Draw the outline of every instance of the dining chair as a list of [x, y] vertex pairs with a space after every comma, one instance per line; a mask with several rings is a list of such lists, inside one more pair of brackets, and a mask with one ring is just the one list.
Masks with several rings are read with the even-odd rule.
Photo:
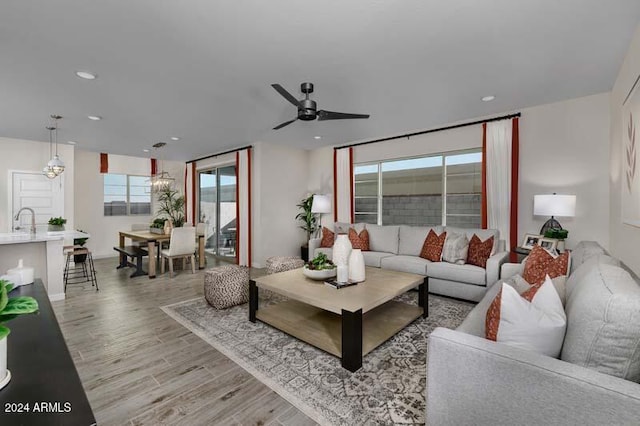
[[168, 249], [161, 250], [161, 273], [165, 274], [165, 261], [168, 261], [169, 265], [169, 273], [171, 279], [173, 276], [173, 259], [178, 258], [183, 258], [183, 270], [186, 266], [186, 260], [190, 258], [192, 273], [195, 273], [196, 227], [181, 227], [179, 228], [174, 228], [171, 232], [171, 237]]

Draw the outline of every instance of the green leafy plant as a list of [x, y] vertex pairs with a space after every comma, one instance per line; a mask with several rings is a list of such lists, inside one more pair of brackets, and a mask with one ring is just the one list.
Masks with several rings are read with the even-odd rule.
[[38, 311], [38, 303], [34, 298], [27, 296], [9, 298], [8, 294], [13, 288], [13, 284], [5, 280], [0, 280], [0, 339], [5, 338], [10, 333], [10, 329], [3, 324], [21, 315], [34, 313]]
[[163, 229], [166, 219], [162, 218], [157, 218], [153, 220], [154, 221], [150, 224], [150, 228], [152, 228]]
[[48, 223], [49, 225], [62, 226], [66, 224], [67, 220], [61, 217], [53, 217], [49, 219]]
[[[75, 245], [84, 246], [85, 242], [86, 243], [89, 238], [87, 237], [84, 237], [80, 238], [74, 238], [73, 242], [74, 244]], [[78, 232], [86, 232], [80, 229], [77, 229]]]
[[308, 242], [312, 234], [316, 232], [317, 228], [317, 221], [315, 215], [311, 212], [313, 200], [313, 195], [310, 196], [301, 200], [301, 202], [296, 207], [300, 208], [301, 212], [297, 214], [295, 218], [303, 223], [303, 224], [299, 226], [302, 229], [307, 233], [306, 241]]
[[333, 269], [337, 266], [330, 260], [328, 258], [325, 253], [319, 253], [315, 258], [308, 262], [307, 268], [311, 270], [322, 270]]
[[174, 227], [181, 227], [185, 221], [185, 203], [184, 196], [180, 195], [179, 191], [174, 189], [171, 187], [167, 187], [158, 192], [158, 199], [159, 205], [158, 214], [159, 218], [171, 220]]

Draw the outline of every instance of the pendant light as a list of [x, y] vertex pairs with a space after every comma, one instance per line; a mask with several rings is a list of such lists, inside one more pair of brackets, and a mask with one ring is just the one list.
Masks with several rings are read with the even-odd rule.
[[[152, 191], [157, 193], [165, 191], [173, 186], [176, 180], [170, 176], [169, 173], [164, 171], [163, 164], [163, 156], [161, 152], [160, 157], [160, 173], [156, 173], [155, 175], [151, 176], [151, 187]], [[159, 142], [155, 144], [154, 143], [153, 147], [156, 151], [166, 146], [166, 142]]]
[[[43, 169], [42, 171], [43, 175], [50, 179], [52, 179], [56, 177], [57, 176], [52, 167], [50, 167], [49, 162]], [[53, 142], [53, 135], [54, 127], [52, 126], [47, 126], [46, 129], [49, 130], [49, 139], [50, 141], [49, 145], [49, 149], [50, 153], [49, 156], [51, 159], [52, 152], [53, 152], [52, 148]]]
[[58, 120], [62, 118], [62, 117], [58, 115], [52, 114], [51, 117], [54, 121], [54, 126], [53, 134], [54, 132], [55, 150], [55, 154], [53, 158], [47, 163], [48, 167], [52, 169], [56, 176], [60, 175], [64, 172], [65, 168], [64, 162], [59, 158], [57, 147], [58, 147], [57, 136]]

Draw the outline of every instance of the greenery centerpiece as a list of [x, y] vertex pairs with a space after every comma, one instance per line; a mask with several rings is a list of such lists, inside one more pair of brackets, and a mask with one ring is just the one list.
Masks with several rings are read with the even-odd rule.
[[67, 220], [61, 217], [53, 217], [49, 219], [48, 224], [48, 231], [54, 232], [55, 231], [62, 231], [65, 229], [64, 225], [66, 224]]
[[20, 296], [11, 298], [7, 295], [13, 288], [13, 284], [5, 280], [0, 280], [0, 388], [7, 384], [10, 378], [10, 373], [6, 370], [7, 362], [7, 337], [10, 333], [10, 329], [4, 324], [20, 315], [35, 313], [38, 311], [38, 303], [33, 297], [25, 296]]
[[[87, 237], [82, 237], [80, 238], [74, 238], [73, 242], [74, 246], [77, 246], [84, 247], [84, 246], [89, 238]], [[85, 254], [77, 254], [79, 255], [74, 255], [74, 263], [78, 264], [79, 263], [83, 263], [86, 259], [87, 255]], [[78, 232], [82, 232], [84, 233], [86, 231], [80, 230], [82, 229], [77, 229]]]
[[160, 218], [155, 218], [150, 225], [150, 232], [152, 233], [163, 234], [164, 232], [164, 227], [166, 219]]
[[319, 253], [317, 256], [305, 264], [303, 268], [303, 273], [305, 276], [314, 280], [326, 280], [324, 279], [335, 277], [337, 272], [337, 268], [335, 264], [323, 253]]

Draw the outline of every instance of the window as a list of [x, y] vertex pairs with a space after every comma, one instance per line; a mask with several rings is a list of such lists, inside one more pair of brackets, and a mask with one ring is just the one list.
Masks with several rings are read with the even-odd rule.
[[151, 215], [151, 198], [149, 177], [145, 176], [138, 176], [122, 174], [104, 174], [104, 216], [111, 216], [136, 215]]
[[391, 225], [403, 224], [424, 226], [445, 225], [464, 227], [480, 227], [481, 191], [481, 166], [482, 156], [480, 150], [460, 153], [448, 153], [415, 158], [391, 160], [371, 164], [359, 164], [354, 166], [355, 222]]

